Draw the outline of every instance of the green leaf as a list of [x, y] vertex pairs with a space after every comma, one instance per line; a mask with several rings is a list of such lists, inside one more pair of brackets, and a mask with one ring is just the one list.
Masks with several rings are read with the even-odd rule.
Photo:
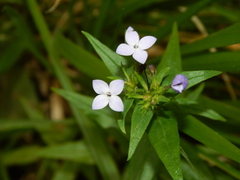
[[210, 53], [197, 55], [189, 56], [185, 58], [184, 59], [182, 63], [183, 63], [183, 69], [186, 70], [215, 70], [231, 72], [239, 72], [240, 70], [240, 60], [239, 62], [240, 56], [240, 52], [219, 52], [215, 53]]
[[164, 53], [162, 59], [157, 67], [157, 71], [160, 71], [165, 68], [170, 67], [170, 68], [169, 72], [176, 73], [178, 73], [182, 71], [181, 57], [179, 47], [178, 32], [177, 28], [177, 24], [175, 22], [173, 25], [172, 34], [169, 40], [166, 51]]
[[[188, 78], [188, 84], [187, 89], [188, 89], [193, 86], [199, 83], [215, 76], [221, 74], [221, 72], [220, 71], [216, 71], [207, 70], [203, 71], [185, 71], [180, 73], [184, 75]], [[166, 86], [170, 85], [174, 78], [176, 74], [172, 74], [168, 76], [164, 79], [164, 80], [162, 84], [162, 86]]]
[[159, 168], [158, 166], [160, 162], [160, 161], [146, 134], [144, 134], [137, 148], [130, 161], [130, 169], [129, 176], [127, 180], [140, 180], [153, 179], [154, 175], [158, 172]]
[[180, 151], [179, 140], [178, 127], [177, 122], [174, 116], [170, 111], [166, 111], [164, 112], [162, 111], [159, 115], [158, 117], [154, 118], [150, 125], [148, 133], [148, 137], [149, 137], [151, 143], [155, 149], [159, 157], [174, 180], [181, 180], [183, 179], [181, 169]]
[[159, 27], [154, 35], [155, 36], [160, 40], [166, 37], [170, 32], [173, 24], [174, 24], [175, 21], [179, 26], [183, 24], [187, 21], [189, 21], [192, 16], [194, 15], [205, 6], [212, 1], [210, 0], [200, 0], [202, 1], [198, 1], [194, 4], [188, 7], [186, 12], [179, 14], [175, 16], [167, 22], [167, 24], [163, 27]]
[[240, 122], [240, 118], [239, 120], [240, 114], [240, 109], [238, 107], [227, 104], [223, 102], [212, 99], [207, 97], [201, 96], [200, 97], [198, 100], [201, 104], [206, 104], [214, 110], [222, 115], [227, 118], [233, 120], [238, 123]]
[[149, 110], [145, 113], [142, 112], [142, 106], [138, 104], [137, 104], [133, 112], [132, 117], [131, 124], [130, 139], [128, 155], [128, 158], [126, 159], [130, 160], [135, 150], [143, 135], [153, 115], [153, 111]]
[[122, 65], [126, 65], [127, 63], [127, 61], [122, 57], [117, 54], [109, 48], [103, 44], [91, 35], [90, 34], [86, 32], [82, 32], [87, 38], [94, 48], [105, 64], [111, 73], [115, 76], [119, 76], [124, 77], [121, 68]]
[[121, 131], [125, 134], [126, 134], [125, 125], [125, 119], [128, 112], [132, 106], [134, 101], [134, 99], [124, 98], [124, 106], [123, 119], [119, 119], [118, 122], [119, 127]]
[[45, 158], [56, 159], [61, 159], [68, 160], [76, 162], [91, 164], [94, 164], [94, 161], [90, 154], [85, 142], [81, 141], [76, 141], [78, 142], [71, 142], [59, 145], [50, 146], [40, 149], [37, 154], [39, 157]]
[[226, 139], [210, 128], [198, 120], [194, 117], [190, 115], [185, 115], [176, 108], [170, 107], [176, 112], [176, 116], [178, 120], [179, 128], [181, 131], [195, 139], [209, 147], [210, 147], [223, 154], [231, 159], [240, 163], [240, 152], [239, 148], [238, 148]]
[[181, 153], [184, 157], [185, 158], [189, 158], [189, 159], [191, 162], [194, 169], [195, 169], [194, 172], [198, 175], [199, 179], [204, 180], [214, 180], [214, 178], [209, 168], [206, 164], [199, 156], [199, 152], [195, 145], [190, 142], [184, 141], [186, 140], [181, 139], [181, 145], [185, 152], [187, 156], [187, 157], [182, 153]]
[[186, 113], [197, 115], [209, 118], [210, 119], [215, 120], [226, 121], [226, 119], [210, 108], [208, 105], [204, 104], [200, 104], [195, 101], [189, 100], [185, 98], [177, 98], [176, 100], [178, 103], [180, 108]]
[[60, 32], [57, 32], [54, 37], [54, 45], [58, 53], [62, 55], [73, 65], [78, 69], [83, 72], [89, 76], [93, 78], [97, 78], [101, 79], [106, 80], [109, 75], [111, 74], [109, 70], [106, 67], [103, 62], [102, 62], [97, 58], [93, 55], [85, 50], [81, 47], [75, 44], [69, 40], [64, 37]]
[[137, 78], [139, 82], [146, 92], [147, 90], [148, 92], [148, 86], [142, 76], [138, 74], [138, 73], [134, 71], [135, 75]]
[[24, 164], [31, 163], [41, 158], [57, 159], [64, 160], [68, 160], [76, 162], [84, 163], [89, 164], [94, 164], [92, 157], [91, 157], [87, 148], [84, 142], [80, 141], [78, 142], [73, 142], [59, 145], [43, 147], [35, 146], [28, 146], [9, 151], [3, 154], [2, 162], [6, 165], [20, 164]]
[[235, 169], [223, 162], [219, 161], [217, 157], [212, 156], [202, 151], [200, 151], [200, 157], [201, 157], [208, 162], [219, 168], [232, 176], [237, 179], [240, 179], [240, 173], [238, 169]]
[[216, 48], [233, 44], [240, 43], [239, 28], [240, 30], [240, 23], [237, 23], [233, 25], [214, 33], [201, 40], [195, 41], [186, 45], [182, 46], [181, 50], [182, 54], [186, 54], [195, 52], [207, 49], [214, 47]]

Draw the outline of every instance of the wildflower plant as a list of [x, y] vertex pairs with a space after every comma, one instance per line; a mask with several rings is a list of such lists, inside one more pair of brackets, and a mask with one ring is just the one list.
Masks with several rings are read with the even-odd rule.
[[[46, 2], [31, 0], [9, 2], [4, 0], [1, 17], [3, 24], [1, 31], [0, 80], [0, 102], [1, 163], [0, 180], [17, 179], [59, 179], [124, 180], [150, 180], [154, 179], [169, 180], [195, 180], [240, 179], [239, 166], [240, 160], [239, 139], [240, 117], [239, 100], [229, 101], [227, 89], [232, 92], [230, 81], [225, 78], [228, 72], [232, 73], [235, 86], [233, 90], [239, 90], [238, 80], [240, 69], [239, 52], [228, 50], [234, 47], [228, 45], [240, 43], [240, 26], [236, 1], [232, 0], [211, 3], [211, 0], [193, 1], [186, 3], [179, 1], [171, 2], [171, 12], [164, 11], [170, 7], [166, 1], [95, 1], [98, 2], [68, 0], [63, 2], [57, 1], [50, 10], [45, 13]], [[177, 23], [185, 32], [192, 23], [186, 23], [191, 19], [206, 36], [206, 33], [197, 16], [205, 17], [203, 21], [211, 31], [218, 30], [214, 33], [190, 43], [179, 45]], [[149, 56], [152, 45], [156, 49], [166, 44], [163, 39], [167, 40], [167, 46], [161, 55]], [[120, 20], [126, 19], [134, 24], [128, 25]], [[187, 11], [183, 13], [181, 5], [187, 6]], [[212, 17], [213, 11], [217, 16], [219, 21]], [[139, 24], [143, 16], [146, 22]], [[196, 13], [204, 8], [204, 13]], [[210, 80], [214, 75], [219, 77]], [[83, 36], [79, 28], [83, 28]], [[226, 85], [220, 81], [226, 81]]]
[[[219, 120], [223, 120], [223, 117], [213, 110], [215, 117], [211, 116], [207, 107], [202, 109], [205, 113], [201, 113], [198, 110], [189, 112], [182, 107], [194, 100], [186, 98], [183, 96], [185, 90], [206, 80], [221, 73], [220, 71], [182, 71], [181, 59], [177, 31], [177, 25], [174, 24], [171, 37], [164, 55], [160, 62], [155, 66], [148, 63], [147, 59], [148, 55], [146, 49], [151, 47], [156, 41], [156, 38], [152, 36], [146, 36], [140, 39], [138, 34], [132, 27], [128, 27], [125, 33], [125, 37], [126, 43], [122, 43], [117, 48], [115, 53], [92, 36], [86, 32], [83, 32], [107, 66], [112, 73], [111, 79], [118, 79], [118, 81], [124, 81], [124, 90], [120, 96], [124, 99], [124, 110], [122, 114], [122, 118], [118, 120], [118, 124], [123, 133], [129, 134], [129, 147], [127, 160], [131, 160], [138, 146], [144, 146], [140, 143], [147, 138], [166, 168], [173, 179], [183, 179], [181, 168], [180, 149], [180, 138], [178, 132], [179, 128], [178, 124], [182, 125], [186, 121], [197, 121], [189, 114], [195, 114], [201, 116], [206, 116], [211, 119], [217, 118]], [[122, 57], [115, 54], [124, 55], [122, 56], [132, 55], [136, 63], [129, 63]], [[203, 125], [197, 122], [193, 125], [200, 130], [204, 130]], [[126, 130], [126, 122], [129, 122], [130, 116], [130, 130]], [[194, 137], [194, 132], [190, 132], [186, 131], [187, 134]], [[93, 106], [96, 103], [94, 99]], [[201, 138], [195, 138], [201, 141]]]

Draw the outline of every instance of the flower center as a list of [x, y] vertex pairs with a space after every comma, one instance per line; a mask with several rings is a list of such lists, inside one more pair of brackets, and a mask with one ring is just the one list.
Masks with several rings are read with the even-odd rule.
[[112, 94], [110, 93], [112, 92], [108, 92], [106, 93], [107, 97], [111, 97]]
[[136, 43], [133, 47], [135, 48], [133, 49], [138, 49], [139, 47], [138, 43], [137, 45]]

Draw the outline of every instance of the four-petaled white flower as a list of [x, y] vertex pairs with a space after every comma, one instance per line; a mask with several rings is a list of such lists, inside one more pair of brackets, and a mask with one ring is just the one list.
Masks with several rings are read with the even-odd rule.
[[140, 39], [138, 34], [131, 26], [126, 30], [125, 35], [125, 39], [126, 43], [123, 43], [118, 46], [116, 50], [116, 53], [121, 55], [128, 56], [132, 55], [135, 60], [142, 64], [143, 64], [146, 62], [148, 55], [148, 54], [146, 51], [146, 49], [150, 48], [156, 41], [157, 40], [155, 37], [151, 36], [146, 36]]
[[93, 83], [92, 83], [94, 91], [98, 94], [94, 99], [92, 105], [92, 109], [94, 110], [101, 109], [105, 107], [109, 104], [110, 108], [115, 111], [120, 112], [124, 110], [123, 102], [122, 101], [120, 97], [118, 96], [122, 91], [124, 87], [124, 81], [122, 80], [115, 80], [111, 81], [109, 85], [105, 82], [101, 80], [93, 80]]

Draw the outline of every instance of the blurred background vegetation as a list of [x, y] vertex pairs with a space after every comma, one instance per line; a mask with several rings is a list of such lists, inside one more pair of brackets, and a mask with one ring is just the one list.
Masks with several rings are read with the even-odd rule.
[[[147, 64], [156, 64], [164, 52], [173, 22], [178, 22], [180, 44], [184, 45], [203, 38], [240, 21], [240, 2], [236, 0], [201, 0], [197, 1], [187, 0], [76, 0], [1, 0], [0, 55], [0, 180], [24, 180], [47, 179], [60, 180], [83, 179], [128, 179], [128, 168], [130, 163], [126, 161], [128, 148], [128, 137], [120, 131], [117, 125], [118, 114], [103, 110], [107, 115], [94, 114], [90, 109], [80, 107], [82, 102], [69, 103], [55, 92], [53, 88], [62, 88], [89, 96], [95, 96], [91, 84], [93, 79], [106, 79], [110, 74], [103, 66], [88, 40], [83, 36], [82, 31], [88, 32], [114, 51], [119, 43], [123, 42], [125, 29], [130, 25], [142, 35], [155, 35], [159, 40], [149, 51], [150, 58]], [[210, 69], [224, 71], [223, 74], [206, 82], [203, 93], [208, 99], [202, 99], [203, 103], [210, 104], [228, 120], [235, 120], [228, 123], [217, 122], [202, 120], [211, 127], [221, 133], [236, 145], [240, 145], [239, 135], [240, 85], [239, 73], [240, 67], [239, 59], [240, 41], [240, 33], [236, 29], [227, 32], [236, 38], [236, 42], [223, 47], [210, 49], [210, 52], [224, 52], [213, 57], [206, 54], [209, 50], [198, 52], [193, 50], [194, 56], [183, 48], [183, 70], [191, 70]], [[228, 169], [207, 156], [203, 156], [206, 165], [214, 175], [203, 179], [235, 179], [239, 173]], [[224, 156], [219, 155], [217, 160], [228, 164], [236, 169], [240, 169], [240, 165]], [[164, 167], [160, 166], [162, 171], [154, 178], [159, 179], [171, 179]], [[185, 163], [183, 167], [187, 179], [196, 179], [195, 175], [191, 175], [190, 166]], [[191, 144], [199, 144], [191, 139]], [[189, 136], [181, 135], [189, 140]], [[211, 154], [216, 155], [216, 153], [209, 150]], [[69, 97], [73, 101], [75, 97]]]

